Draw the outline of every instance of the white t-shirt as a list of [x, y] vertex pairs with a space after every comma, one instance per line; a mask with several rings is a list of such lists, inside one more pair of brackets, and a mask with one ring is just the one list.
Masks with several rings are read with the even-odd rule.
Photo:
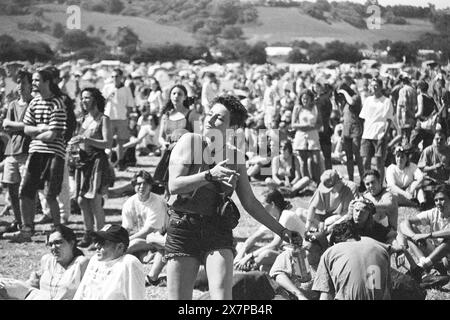
[[418, 213], [416, 216], [421, 222], [423, 226], [430, 226], [431, 228], [430, 232], [434, 232], [450, 228], [450, 218], [443, 218], [442, 219], [440, 211], [436, 208], [434, 208], [429, 210]]
[[105, 110], [104, 114], [110, 117], [111, 120], [127, 120], [127, 107], [134, 107], [135, 105], [134, 99], [130, 88], [126, 86], [116, 88], [114, 84], [107, 84], [103, 89], [102, 93], [106, 100]]
[[157, 127], [154, 131], [149, 124], [145, 124], [140, 127], [140, 129], [138, 135], [138, 139], [143, 138], [143, 139], [140, 145], [142, 146], [153, 145], [158, 146], [159, 144], [159, 138], [158, 140], [159, 134], [159, 127]]
[[131, 230], [131, 235], [145, 227], [150, 227], [157, 230], [162, 230], [164, 225], [167, 214], [167, 205], [164, 199], [151, 192], [149, 197], [146, 202], [141, 202], [136, 194], [127, 199], [122, 208], [122, 226], [129, 231]]
[[396, 164], [391, 164], [386, 170], [386, 179], [388, 187], [394, 185], [401, 188], [401, 189], [405, 189], [409, 187], [414, 180], [420, 180], [423, 178], [423, 174], [421, 170], [413, 163], [408, 164], [410, 165], [401, 170]]
[[145, 296], [145, 275], [143, 266], [135, 256], [126, 254], [118, 258], [110, 261], [99, 261], [96, 255], [92, 257], [78, 289], [74, 296], [74, 300], [144, 300]]
[[207, 80], [202, 84], [201, 101], [202, 105], [205, 109], [205, 110], [209, 108], [209, 104], [215, 97], [219, 95], [220, 92], [218, 86], [214, 83], [213, 83], [208, 80]]
[[365, 120], [364, 124], [364, 128], [362, 137], [363, 139], [380, 140], [384, 133], [389, 120], [394, 121], [393, 107], [390, 99], [384, 96], [383, 96], [378, 99], [374, 96], [370, 96], [365, 100], [361, 111], [359, 117]]

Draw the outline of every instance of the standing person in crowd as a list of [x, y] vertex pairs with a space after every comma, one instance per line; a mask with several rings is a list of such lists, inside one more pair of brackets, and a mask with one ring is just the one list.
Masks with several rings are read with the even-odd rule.
[[11, 136], [5, 150], [5, 158], [4, 162], [2, 183], [7, 186], [12, 210], [14, 214], [14, 221], [3, 231], [7, 233], [19, 231], [22, 225], [22, 221], [20, 208], [19, 189], [20, 184], [23, 177], [26, 162], [28, 155], [28, 150], [31, 138], [25, 134], [23, 121], [28, 105], [32, 99], [31, 93], [32, 89], [32, 74], [25, 70], [19, 70], [17, 77], [17, 90], [20, 97], [16, 100], [12, 101], [9, 105], [6, 117], [3, 121], [3, 129]]
[[150, 88], [151, 90], [148, 97], [148, 100], [150, 108], [150, 113], [156, 115], [160, 115], [164, 106], [164, 100], [162, 94], [162, 90], [160, 84], [156, 78], [152, 77], [149, 78]]
[[[58, 84], [61, 82], [59, 69], [53, 66], [50, 66], [45, 69], [51, 72], [53, 76], [52, 81], [55, 94], [61, 98], [67, 116], [66, 127], [63, 137], [66, 144], [72, 138], [77, 126], [77, 121], [74, 112], [74, 102], [68, 95], [60, 90]], [[64, 166], [63, 183], [62, 181], [61, 191], [57, 197], [58, 204], [60, 209], [60, 216], [62, 224], [68, 224], [71, 211], [71, 192], [69, 184], [69, 169], [68, 165], [69, 159], [69, 152], [66, 152]], [[50, 209], [46, 200], [43, 190], [39, 190], [38, 193], [42, 209], [43, 216], [35, 222], [38, 224], [51, 223], [52, 221]]]
[[77, 247], [77, 241], [76, 236], [73, 230], [63, 225], [58, 225], [54, 229], [47, 237], [47, 245], [51, 252], [41, 257], [40, 270], [31, 274], [29, 279], [25, 282], [16, 280], [0, 278], [0, 288], [4, 287], [10, 299], [43, 300], [71, 300], [74, 296], [86, 269], [89, 261]]
[[275, 156], [272, 160], [272, 178], [267, 178], [266, 183], [268, 187], [282, 188], [290, 197], [294, 197], [303, 189], [309, 185], [311, 180], [307, 177], [302, 177], [300, 171], [300, 163], [297, 157], [293, 152], [291, 141], [283, 141], [280, 146], [280, 155]]
[[397, 146], [395, 149], [395, 157], [396, 163], [389, 166], [386, 171], [386, 178], [387, 186], [392, 193], [397, 197], [399, 206], [414, 206], [419, 205], [419, 209], [424, 209], [426, 204], [425, 194], [422, 185], [424, 179], [424, 175], [417, 165], [411, 162], [409, 156], [409, 151], [407, 147]]
[[422, 142], [422, 150], [432, 144], [433, 140], [436, 123], [437, 107], [434, 99], [427, 95], [428, 88], [428, 84], [424, 81], [420, 81], [418, 85], [417, 107], [417, 111], [415, 117], [417, 120], [416, 126], [411, 135], [410, 141], [412, 145], [417, 146]]
[[144, 300], [145, 296], [145, 277], [143, 266], [135, 256], [126, 253], [129, 243], [129, 234], [123, 227], [107, 224], [99, 231], [94, 233], [94, 241], [96, 249], [96, 253], [90, 260], [83, 278], [74, 296], [74, 300]]
[[279, 113], [279, 102], [280, 98], [277, 92], [276, 84], [275, 83], [273, 74], [265, 74], [263, 78], [265, 86], [264, 92], [262, 98], [262, 109], [264, 116], [264, 123], [266, 127], [270, 129], [273, 121]]
[[23, 121], [25, 125], [24, 132], [32, 137], [29, 149], [29, 156], [27, 160], [26, 169], [20, 189], [20, 203], [23, 227], [18, 232], [2, 234], [4, 238], [20, 242], [29, 242], [34, 232], [35, 200], [37, 190], [44, 189], [55, 227], [60, 224], [60, 212], [58, 203], [56, 198], [61, 190], [64, 169], [65, 147], [63, 134], [66, 129], [66, 114], [64, 106], [60, 98], [54, 94], [55, 90], [51, 72], [43, 70], [34, 73], [32, 79], [33, 90], [40, 92], [30, 103]]
[[354, 91], [347, 83], [343, 83], [337, 93], [336, 99], [342, 111], [343, 117], [343, 145], [346, 156], [346, 164], [348, 176], [350, 181], [354, 181], [354, 167], [356, 161], [360, 179], [360, 190], [363, 184], [362, 181], [362, 177], [364, 170], [362, 159], [360, 152], [363, 127], [359, 114], [361, 110], [361, 99], [357, 92]]
[[[397, 123], [399, 128], [414, 128], [416, 120], [415, 111], [417, 104], [417, 95], [415, 89], [411, 86], [410, 77], [409, 75], [405, 73], [401, 77], [402, 86], [399, 91], [399, 95], [397, 105], [396, 115]], [[411, 129], [408, 129], [408, 132], [406, 132], [407, 137], [410, 138]]]
[[132, 180], [136, 194], [127, 199], [122, 208], [122, 227], [126, 229], [130, 235], [130, 242], [127, 253], [136, 255], [142, 261], [142, 256], [150, 251], [156, 252], [153, 259], [153, 265], [146, 279], [151, 283], [156, 282], [161, 271], [165, 264], [163, 261], [165, 238], [165, 227], [167, 216], [167, 204], [165, 200], [159, 196], [151, 192], [154, 182], [152, 176], [147, 171], [141, 170], [135, 174]]
[[111, 124], [111, 129], [113, 136], [117, 136], [117, 151], [118, 165], [120, 170], [123, 170], [127, 167], [123, 160], [124, 153], [121, 147], [130, 139], [130, 133], [128, 123], [129, 114], [130, 114], [135, 106], [134, 98], [130, 88], [124, 85], [123, 80], [124, 82], [123, 71], [120, 69], [114, 69], [112, 73], [113, 83], [105, 85], [102, 92], [103, 97], [105, 97], [106, 101], [104, 114], [109, 117]]
[[85, 248], [92, 244], [92, 233], [94, 230], [94, 221], [95, 219], [96, 231], [102, 229], [105, 223], [105, 219], [102, 202], [103, 196], [107, 191], [107, 188], [114, 182], [108, 158], [104, 150], [112, 147], [112, 139], [111, 122], [108, 116], [104, 115], [105, 105], [105, 100], [101, 93], [98, 89], [89, 87], [82, 90], [81, 94], [83, 108], [86, 113], [78, 134], [70, 140], [69, 144], [74, 148], [79, 149], [77, 168], [75, 174], [75, 179], [77, 187], [76, 192], [79, 205], [82, 213], [85, 230], [85, 235], [80, 243], [80, 247]]
[[[217, 96], [219, 95], [220, 91], [220, 84], [216, 76], [213, 72], [206, 72], [203, 77], [204, 78], [201, 91], [201, 103], [205, 114], [208, 114], [211, 101]], [[187, 89], [186, 92], [186, 97], [188, 96], [187, 93]]]
[[[226, 130], [230, 128], [236, 129], [244, 125], [247, 112], [238, 99], [232, 96], [219, 96], [212, 101], [210, 111], [205, 119], [203, 137], [197, 134], [184, 134], [174, 148], [171, 155], [169, 175], [169, 189], [171, 193], [178, 196], [172, 205], [170, 218], [167, 230], [166, 245], [168, 292], [169, 299], [191, 299], [195, 281], [200, 265], [204, 263], [208, 279], [210, 295], [212, 299], [232, 299], [233, 255], [234, 250], [232, 230], [238, 217], [219, 216], [218, 211], [221, 205], [221, 192], [231, 196], [235, 189], [245, 210], [258, 221], [280, 236], [284, 241], [300, 241], [300, 235], [283, 227], [267, 212], [253, 194], [246, 172], [243, 155], [226, 143]], [[226, 165], [230, 160], [230, 155], [234, 155], [231, 159], [238, 159]]]
[[396, 196], [385, 188], [383, 186], [380, 174], [376, 169], [366, 170], [363, 176], [363, 181], [365, 185], [366, 189], [362, 196], [370, 200], [375, 206], [376, 211], [373, 217], [375, 221], [383, 226], [395, 231], [397, 230], [398, 220], [398, 201]]
[[[450, 257], [450, 246], [449, 242], [450, 236], [450, 194], [448, 186], [442, 185], [435, 189], [434, 196], [435, 207], [429, 210], [421, 212], [414, 216], [405, 219], [400, 226], [401, 235], [405, 245], [409, 247], [413, 254], [418, 260], [417, 269], [412, 272], [416, 279], [420, 280], [423, 272], [430, 271], [433, 267], [445, 276], [449, 269], [448, 261]], [[429, 232], [420, 231], [418, 226], [429, 227]]]
[[320, 161], [319, 163], [320, 147], [319, 130], [322, 126], [321, 117], [314, 101], [314, 95], [311, 90], [307, 90], [299, 95], [299, 104], [295, 106], [292, 119], [292, 129], [296, 130], [296, 132], [293, 144], [293, 149], [299, 153], [301, 166], [300, 169], [302, 177], [308, 177], [313, 181], [318, 182], [320, 174]]
[[358, 233], [355, 225], [348, 221], [348, 222], [336, 225], [331, 233], [330, 240], [331, 247], [327, 249], [321, 257], [312, 289], [321, 293], [320, 300], [391, 300], [390, 290], [391, 286], [390, 263], [389, 253], [386, 246], [379, 242], [369, 237], [361, 237]]
[[326, 86], [320, 82], [316, 82], [314, 86], [315, 92], [317, 96], [315, 102], [321, 116], [321, 122], [323, 126], [323, 130], [319, 131], [319, 138], [321, 149], [324, 159], [325, 165], [325, 169], [327, 170], [332, 168], [331, 153], [331, 137], [333, 133], [333, 130], [330, 125], [330, 117], [332, 109], [332, 104], [330, 98], [332, 92], [327, 90]]
[[186, 87], [178, 84], [173, 86], [169, 92], [169, 100], [163, 110], [162, 113], [159, 142], [164, 150], [172, 143], [177, 141], [181, 135], [188, 131], [193, 133], [195, 122], [197, 119], [194, 111], [189, 108], [190, 99], [188, 99]]
[[381, 181], [384, 182], [384, 162], [386, 155], [386, 149], [388, 142], [386, 138], [390, 128], [394, 120], [394, 116], [392, 103], [390, 99], [383, 95], [383, 85], [381, 79], [374, 79], [371, 83], [371, 88], [373, 95], [367, 98], [364, 103], [361, 111], [359, 117], [363, 119], [364, 121], [361, 149], [361, 153], [363, 160], [364, 169], [367, 170], [371, 169], [372, 156], [376, 158], [376, 167], [381, 176]]

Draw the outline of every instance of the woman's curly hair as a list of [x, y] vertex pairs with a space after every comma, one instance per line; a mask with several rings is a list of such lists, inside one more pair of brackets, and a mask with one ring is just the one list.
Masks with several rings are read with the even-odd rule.
[[216, 104], [221, 104], [225, 106], [230, 113], [230, 127], [235, 126], [242, 128], [245, 126], [245, 123], [248, 116], [248, 112], [237, 97], [230, 95], [221, 95], [213, 99], [210, 104], [210, 109]]

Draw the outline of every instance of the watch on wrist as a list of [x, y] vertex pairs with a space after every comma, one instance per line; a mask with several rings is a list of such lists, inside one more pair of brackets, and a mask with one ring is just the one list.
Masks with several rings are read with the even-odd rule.
[[213, 178], [210, 171], [211, 170], [207, 170], [205, 173], [205, 180], [209, 182], [213, 181]]

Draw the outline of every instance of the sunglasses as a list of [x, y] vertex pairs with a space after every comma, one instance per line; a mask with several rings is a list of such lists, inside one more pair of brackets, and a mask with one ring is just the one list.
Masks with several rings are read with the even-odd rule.
[[54, 245], [59, 246], [63, 244], [64, 242], [64, 240], [62, 239], [58, 239], [56, 240], [55, 240], [51, 242], [49, 242], [51, 241], [47, 242], [47, 246], [50, 247], [52, 247]]

